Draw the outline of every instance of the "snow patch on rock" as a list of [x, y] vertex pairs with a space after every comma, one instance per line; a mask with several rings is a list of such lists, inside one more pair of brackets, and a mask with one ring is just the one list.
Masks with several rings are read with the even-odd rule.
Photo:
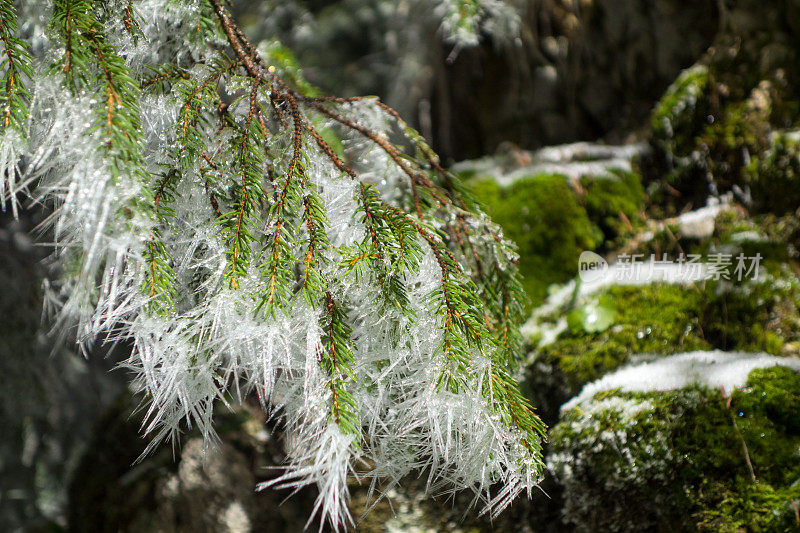
[[[605, 288], [616, 285], [644, 285], [655, 283], [691, 284], [708, 278], [708, 270], [705, 263], [682, 264], [648, 260], [634, 263], [626, 262], [610, 264], [606, 269], [594, 272], [590, 283], [580, 282], [574, 279], [568, 282], [550, 296], [544, 304], [535, 311], [535, 315], [541, 316], [551, 313], [564, 306], [575, 296], [579, 299], [595, 294]], [[577, 283], [581, 284], [576, 288]]]
[[699, 351], [677, 354], [638, 364], [629, 365], [584, 386], [581, 393], [564, 404], [561, 408], [562, 412], [589, 403], [597, 393], [615, 389], [619, 389], [625, 392], [647, 392], [675, 390], [692, 385], [700, 385], [715, 388], [722, 387], [728, 395], [736, 388], [744, 386], [751, 371], [758, 368], [764, 368], [778, 365], [787, 367], [800, 372], [800, 359], [796, 358], [774, 356], [763, 353], [729, 352], [715, 351]]
[[578, 142], [569, 144], [545, 147], [532, 152], [517, 150], [512, 153], [513, 157], [491, 156], [479, 159], [459, 162], [451, 168], [456, 172], [472, 171], [479, 175], [493, 176], [499, 185], [506, 186], [521, 178], [544, 174], [556, 174], [565, 176], [572, 181], [576, 181], [583, 177], [596, 177], [615, 180], [616, 176], [610, 172], [616, 170], [631, 172], [633, 158], [646, 153], [649, 149], [648, 143], [640, 143], [621, 145], [607, 145], [596, 143]]
[[708, 205], [702, 208], [685, 213], [677, 217], [676, 222], [678, 223], [680, 232], [683, 237], [699, 239], [704, 239], [712, 236], [715, 228], [715, 219], [727, 206], [727, 202], [711, 201], [716, 199], [711, 198]]

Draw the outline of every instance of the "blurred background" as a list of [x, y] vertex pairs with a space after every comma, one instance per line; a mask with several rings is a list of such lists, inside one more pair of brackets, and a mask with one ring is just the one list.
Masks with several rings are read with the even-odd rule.
[[[548, 475], [532, 501], [522, 498], [493, 523], [469, 507], [470, 494], [447, 501], [422, 497], [423, 479], [411, 479], [358, 522], [361, 531], [800, 531], [800, 301], [800, 3], [796, 0], [490, 0], [476, 23], [477, 37], [460, 34], [448, 25], [448, 3], [429, 0], [233, 0], [232, 9], [252, 39], [304, 83], [337, 96], [378, 95], [424, 135], [518, 245], [531, 317], [524, 328], [529, 350], [519, 374], [525, 391], [551, 430], [547, 449]], [[256, 482], [271, 478], [283, 458], [281, 427], [265, 420], [256, 403], [222, 414], [218, 422], [223, 441], [217, 453], [203, 458], [201, 440], [189, 431], [176, 449], [165, 447], [135, 463], [147, 443], [140, 435], [139, 400], [127, 392], [125, 371], [114, 369], [127, 347], [83, 347], [88, 356], [40, 327], [47, 248], [34, 245], [41, 216], [29, 211], [16, 221], [3, 212], [0, 229], [0, 531], [301, 531], [313, 505], [314, 493], [253, 492]], [[577, 278], [580, 254], [592, 250], [615, 268], [655, 255], [676, 262], [691, 256], [707, 270], [654, 277], [609, 276], [591, 286]], [[366, 489], [353, 485], [352, 511], [358, 518], [367, 502]], [[736, 273], [739, 255], [758, 268]]]

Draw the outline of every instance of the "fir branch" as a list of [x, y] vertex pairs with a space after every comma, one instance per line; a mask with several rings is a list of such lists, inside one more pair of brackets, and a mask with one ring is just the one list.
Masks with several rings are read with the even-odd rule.
[[155, 229], [143, 253], [144, 258], [149, 267], [147, 286], [150, 309], [156, 316], [164, 316], [171, 311], [177, 294], [176, 285], [176, 276], [171, 264], [172, 259], [166, 248], [161, 232]]
[[[336, 528], [346, 522], [347, 477], [360, 458], [375, 464], [368, 476], [397, 479], [427, 465], [455, 490], [470, 487], [487, 496], [492, 483], [501, 482], [500, 504], [535, 484], [540, 474], [543, 428], [512, 378], [522, 342], [516, 328], [522, 318], [521, 293], [513, 251], [423, 139], [393, 109], [376, 99], [319, 97], [279, 58], [268, 65], [229, 14], [224, 0], [180, 0], [170, 8], [191, 21], [173, 19], [167, 26], [179, 33], [158, 44], [157, 69], [135, 43], [131, 0], [107, 4], [88, 0], [56, 0], [51, 26], [64, 48], [46, 50], [60, 58], [51, 71], [75, 94], [84, 92], [100, 101], [88, 129], [81, 117], [65, 116], [55, 104], [52, 122], [86, 134], [84, 139], [59, 139], [39, 150], [50, 158], [44, 172], [51, 196], [67, 205], [52, 218], [67, 230], [68, 244], [93, 259], [70, 301], [81, 306], [81, 330], [96, 335], [113, 332], [113, 340], [132, 338], [136, 347], [129, 364], [138, 374], [137, 384], [153, 398], [147, 429], [160, 437], [176, 435], [183, 421], [198, 425], [210, 440], [214, 400], [255, 388], [268, 409], [280, 409], [296, 445], [291, 451], [291, 473], [282, 478], [296, 487], [315, 482], [321, 490], [317, 508]], [[364, 154], [376, 149], [381, 163], [402, 181], [390, 204], [368, 169], [359, 176]], [[322, 119], [346, 140], [356, 140], [345, 161], [309, 120]], [[358, 101], [378, 114], [379, 128], [351, 116]], [[77, 161], [88, 142], [94, 144], [87, 162], [60, 164], [62, 147]], [[147, 120], [139, 123], [138, 98], [141, 89], [167, 97], [146, 98]], [[159, 35], [164, 22], [139, 19], [144, 35]], [[381, 129], [386, 122], [406, 139], [395, 145]], [[165, 170], [147, 177], [144, 160]], [[86, 197], [91, 197], [91, 217], [81, 218]], [[72, 102], [54, 86], [52, 101]], [[44, 137], [40, 124], [29, 119], [35, 138]], [[129, 72], [146, 72], [138, 85]], [[112, 5], [99, 20], [96, 10]], [[94, 277], [103, 278], [98, 292]]]
[[526, 450], [528, 460], [541, 463], [542, 443], [546, 434], [545, 425], [533, 411], [529, 401], [520, 393], [518, 384], [507, 369], [496, 364], [491, 367], [484, 392], [493, 410], [499, 414], [503, 423], [518, 430], [522, 435], [522, 443]]
[[320, 300], [325, 287], [324, 280], [319, 271], [322, 266], [322, 254], [326, 252], [330, 246], [330, 242], [326, 230], [328, 222], [323, 203], [316, 191], [310, 190], [303, 199], [304, 210], [302, 219], [305, 223], [307, 231], [307, 247], [304, 264], [302, 284], [302, 292], [308, 303], [315, 306]]
[[420, 203], [420, 194], [418, 186], [424, 187], [426, 192], [443, 205], [447, 205], [451, 203], [447, 198], [437, 191], [435, 185], [428, 179], [412, 169], [403, 159], [399, 150], [388, 141], [374, 132], [344, 116], [329, 109], [317, 101], [310, 100], [312, 107], [317, 111], [343, 125], [358, 132], [369, 139], [383, 149], [394, 163], [408, 176], [418, 216], [424, 218]]
[[128, 0], [123, 9], [123, 23], [126, 30], [129, 34], [135, 37], [139, 37], [142, 35], [141, 28], [137, 19], [137, 14], [135, 11], [133, 4], [133, 0]]
[[259, 66], [254, 58], [253, 48], [241, 40], [240, 36], [243, 35], [238, 29], [220, 0], [210, 0], [212, 6], [228, 39], [229, 43], [233, 49], [236, 55], [243, 64], [249, 75], [257, 79], [261, 78], [264, 74], [259, 70]]
[[55, 2], [51, 24], [65, 41], [65, 52], [60, 62], [69, 87], [74, 91], [83, 88], [95, 90], [105, 103], [105, 107], [99, 111], [95, 128], [102, 132], [111, 172], [116, 175], [124, 171], [142, 172], [139, 148], [139, 133], [141, 129], [138, 101], [139, 86], [132, 77], [124, 61], [107, 41], [102, 24], [95, 15], [92, 0], [59, 0]]
[[405, 122], [397, 111], [376, 97], [369, 97], [359, 96], [346, 98], [331, 96], [320, 96], [316, 97], [307, 97], [302, 100], [315, 103], [322, 103], [331, 102], [341, 104], [345, 104], [366, 101], [372, 102], [394, 120], [407, 139], [409, 139], [420, 152], [432, 167], [449, 183], [453, 182], [454, 176], [442, 167], [438, 157], [435, 152], [428, 144], [422, 136]]
[[[217, 198], [211, 189], [211, 184], [210, 179], [205, 176], [205, 167], [201, 165], [200, 170], [201, 174], [204, 178], [203, 182], [205, 191], [209, 198], [209, 201], [217, 219], [221, 219], [222, 215]], [[219, 167], [205, 152], [201, 152], [201, 156], [206, 160], [213, 170], [220, 174], [222, 173]]]
[[[464, 275], [457, 260], [434, 234], [395, 208], [391, 208], [400, 216], [406, 218], [410, 224], [428, 244], [435, 257], [441, 272], [441, 286], [439, 291], [444, 317], [442, 323], [443, 339], [440, 347], [448, 364], [442, 369], [437, 380], [438, 385], [456, 393], [465, 385], [465, 377], [469, 375], [471, 360], [469, 352], [471, 346], [478, 346], [485, 341], [493, 344], [491, 336], [482, 321], [481, 307], [482, 303], [477, 297], [477, 287]], [[484, 390], [492, 409], [500, 414], [504, 423], [521, 431], [525, 436], [524, 444], [533, 457], [541, 451], [541, 437], [544, 433], [544, 424], [531, 410], [528, 402], [520, 392], [518, 386], [508, 371], [509, 359], [519, 353], [510, 354], [495, 349], [493, 353], [493, 367], [490, 373], [490, 383]], [[510, 303], [506, 299], [503, 313], [510, 318]], [[521, 306], [513, 308], [521, 312]]]
[[[177, 195], [176, 187], [182, 175], [194, 167], [200, 155], [221, 175], [221, 169], [206, 155], [201, 128], [204, 119], [203, 110], [208, 103], [218, 101], [219, 96], [214, 87], [221, 77], [236, 70], [241, 64], [224, 60], [211, 63], [211, 72], [201, 83], [197, 83], [182, 69], [162, 67], [158, 73], [147, 82], [148, 86], [158, 84], [168, 80], [176, 82], [176, 89], [185, 95], [179, 114], [177, 149], [173, 150], [179, 165], [165, 173], [156, 190], [154, 203], [157, 220], [162, 223], [174, 216], [174, 212], [165, 204], [174, 202]], [[170, 266], [171, 258], [159, 237], [160, 233], [156, 230], [153, 234], [146, 258], [150, 266], [149, 285], [151, 298], [154, 302], [156, 312], [165, 312], [170, 309], [174, 296], [173, 282], [176, 277]], [[217, 198], [211, 189], [211, 184], [201, 165], [200, 171], [203, 178], [203, 185], [216, 218], [221, 219], [222, 215]]]
[[324, 335], [321, 340], [322, 348], [320, 355], [320, 362], [323, 368], [328, 373], [331, 398], [331, 420], [346, 434], [356, 435], [356, 447], [361, 437], [361, 429], [356, 402], [352, 395], [347, 389], [346, 384], [355, 379], [353, 368], [354, 359], [351, 344], [352, 329], [347, 321], [347, 314], [343, 308], [333, 297], [330, 292], [325, 292], [325, 311], [322, 321]]
[[[145, 291], [148, 295], [151, 310], [154, 314], [164, 316], [171, 310], [177, 291], [175, 285], [176, 277], [171, 265], [172, 259], [165, 245], [162, 234], [158, 227], [154, 227], [144, 253], [144, 258], [149, 268], [145, 287]], [[154, 192], [153, 199], [153, 209], [156, 222], [162, 222], [165, 218], [174, 216], [174, 211], [167, 205], [175, 200], [176, 171], [170, 170], [163, 174]]]
[[203, 112], [210, 107], [216, 107], [219, 103], [219, 96], [216, 90], [215, 86], [222, 76], [235, 71], [242, 65], [238, 62], [232, 62], [225, 59], [219, 61], [212, 61], [210, 65], [211, 73], [199, 84], [192, 78], [179, 78], [176, 88], [178, 92], [184, 95], [184, 102], [179, 112], [178, 135], [178, 146], [177, 159], [180, 164], [181, 169], [186, 170], [192, 168], [196, 161], [199, 153], [206, 149], [201, 139], [205, 137], [199, 128], [203, 119]]
[[305, 169], [302, 136], [304, 122], [298, 108], [296, 101], [292, 95], [286, 94], [286, 99], [289, 103], [294, 126], [292, 137], [292, 153], [282, 188], [280, 190], [277, 200], [270, 209], [270, 219], [274, 220], [274, 232], [266, 246], [271, 255], [263, 268], [267, 288], [259, 303], [259, 308], [263, 308], [265, 313], [274, 313], [275, 306], [283, 306], [288, 299], [288, 291], [284, 288], [289, 282], [292, 261], [291, 246], [292, 237], [288, 216], [297, 211], [296, 207], [301, 196], [302, 186], [305, 182]]
[[[466, 225], [464, 213], [459, 213], [457, 216], [459, 227], [455, 229], [458, 232], [463, 232], [466, 241], [474, 261], [477, 276], [479, 280], [483, 281], [483, 269], [482, 262], [471, 238], [469, 230]], [[461, 246], [461, 239], [459, 239], [459, 243]]]
[[3, 81], [0, 91], [0, 109], [2, 113], [1, 131], [12, 128], [22, 135], [27, 115], [27, 103], [31, 97], [24, 83], [23, 76], [29, 78], [33, 77], [32, 64], [32, 57], [27, 43], [16, 36], [18, 22], [17, 15], [13, 0], [0, 0], [0, 43], [3, 47], [2, 54], [0, 58], [0, 71], [4, 72]]
[[158, 68], [149, 67], [151, 74], [150, 76], [141, 80], [140, 83], [142, 90], [155, 90], [155, 88], [162, 86], [168, 82], [172, 82], [180, 80], [186, 81], [192, 77], [183, 69], [169, 65], [163, 65]]
[[313, 139], [314, 139], [318, 146], [338, 170], [355, 180], [358, 180], [358, 176], [356, 172], [342, 161], [336, 154], [332, 148], [328, 145], [311, 124], [307, 124], [307, 128]]
[[260, 134], [261, 130], [253, 127], [258, 108], [258, 93], [261, 79], [257, 78], [252, 81], [251, 90], [249, 96], [249, 111], [240, 137], [236, 142], [238, 149], [237, 165], [240, 172], [241, 193], [237, 201], [239, 206], [236, 211], [233, 234], [231, 238], [231, 249], [229, 253], [229, 261], [228, 274], [230, 281], [230, 287], [234, 289], [238, 288], [238, 278], [246, 274], [246, 265], [251, 251], [250, 244], [254, 238], [247, 227], [248, 220], [253, 217], [263, 195], [260, 183], [260, 172], [261, 154], [256, 148], [256, 143], [254, 138]]

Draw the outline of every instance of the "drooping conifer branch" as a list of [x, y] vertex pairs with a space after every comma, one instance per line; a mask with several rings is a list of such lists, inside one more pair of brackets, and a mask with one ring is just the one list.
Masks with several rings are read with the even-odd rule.
[[[457, 490], [471, 487], [495, 509], [534, 486], [543, 471], [539, 451], [544, 431], [511, 376], [520, 353], [517, 327], [522, 317], [514, 251], [426, 143], [393, 109], [377, 99], [318, 97], [280, 55], [262, 55], [231, 18], [224, 0], [173, 0], [154, 22], [137, 16], [137, 1], [56, 0], [45, 51], [59, 60], [47, 77], [37, 78], [37, 102], [20, 101], [30, 106], [31, 119], [18, 119], [38, 142], [36, 171], [59, 210], [52, 217], [77, 266], [65, 267], [64, 292], [76, 293], [64, 307], [76, 311], [83, 334], [130, 340], [135, 348], [128, 365], [137, 375], [136, 384], [152, 401], [145, 430], [160, 438], [179, 435], [182, 423], [196, 424], [211, 442], [214, 403], [256, 389], [266, 409], [280, 413], [293, 443], [287, 472], [275, 484], [297, 487], [313, 482], [321, 489], [317, 508], [336, 528], [347, 522], [347, 482], [361, 460], [375, 467], [358, 474], [393, 481], [424, 467]], [[2, 20], [0, 38], [5, 52], [12, 25]], [[495, 482], [503, 486], [496, 500], [487, 496]]]
[[109, 169], [114, 175], [129, 169], [142, 173], [139, 144], [141, 125], [139, 120], [138, 85], [131, 76], [123, 58], [118, 55], [113, 46], [109, 44], [102, 24], [94, 12], [93, 3], [89, 0], [57, 0], [54, 5], [52, 23], [65, 40], [65, 50], [61, 62], [69, 87], [74, 91], [95, 85], [96, 69], [100, 71], [101, 87], [97, 95], [104, 103], [104, 107], [97, 111], [97, 126], [103, 133], [106, 148], [109, 154]]
[[[261, 79], [256, 77], [252, 82], [252, 86], [249, 96], [249, 108], [239, 143], [238, 165], [240, 169], [241, 192], [238, 201], [239, 205], [235, 217], [235, 227], [232, 239], [232, 250], [230, 254], [230, 284], [233, 289], [238, 288], [238, 277], [246, 273], [243, 264], [248, 258], [250, 250], [249, 245], [251, 237], [246, 225], [248, 217], [252, 216], [257, 206], [258, 197], [261, 190], [258, 166], [260, 153], [252, 147], [253, 122], [258, 110], [258, 92]], [[254, 132], [261, 132], [256, 128]]]
[[331, 396], [331, 418], [344, 433], [352, 434], [361, 437], [360, 422], [358, 418], [356, 402], [351, 393], [347, 390], [346, 383], [355, 379], [353, 365], [355, 361], [351, 346], [352, 329], [349, 324], [346, 312], [336, 301], [330, 293], [325, 292], [325, 315], [323, 319], [323, 325], [325, 333], [322, 339], [322, 345], [321, 362], [329, 377], [329, 385]]
[[[409, 224], [422, 237], [432, 251], [441, 270], [442, 327], [443, 331], [442, 350], [449, 365], [440, 376], [440, 383], [456, 393], [461, 387], [460, 378], [467, 374], [471, 363], [470, 350], [491, 338], [479, 309], [481, 303], [476, 300], [477, 287], [465, 278], [456, 258], [441, 240], [415, 222]], [[429, 195], [444, 206], [452, 205], [453, 201], [439, 191], [431, 180], [409, 166], [402, 158], [398, 149], [382, 137], [347, 117], [325, 107], [324, 103], [342, 103], [337, 99], [297, 98], [284, 83], [277, 83], [286, 93], [273, 98], [273, 101], [289, 100], [296, 131], [297, 100], [307, 103], [316, 111], [344, 126], [361, 134], [380, 147], [409, 179], [417, 215], [424, 218], [417, 188], [421, 185]], [[505, 422], [514, 427], [532, 427], [533, 435], [541, 426], [532, 423], [539, 420], [530, 411], [512, 380], [499, 371], [490, 373], [489, 400], [492, 407], [500, 412]], [[246, 40], [217, 0], [212, 0], [231, 46], [252, 76], [264, 77], [265, 64], [254, 49]], [[509, 364], [507, 348], [511, 345], [508, 333], [509, 310], [507, 280], [497, 275], [497, 290], [500, 302], [492, 307], [499, 310], [499, 344], [505, 348], [495, 362], [498, 366]], [[308, 129], [315, 141], [337, 169], [358, 180], [356, 172], [348, 168], [309, 124]], [[367, 200], [362, 202], [363, 218], [372, 245], [379, 241], [378, 228], [390, 226], [378, 224], [374, 213]], [[452, 188], [452, 178], [441, 166], [433, 153], [420, 138], [412, 138], [432, 168], [444, 178], [448, 188]], [[458, 218], [459, 229], [464, 232], [476, 263], [476, 270], [482, 278], [482, 269], [469, 231], [462, 218]], [[388, 106], [381, 105], [402, 127], [407, 127]], [[381, 253], [369, 253], [355, 257], [380, 259]], [[488, 227], [486, 231], [499, 240], [495, 232]], [[535, 445], [526, 445], [531, 453], [536, 451]], [[463, 198], [458, 197], [458, 204], [466, 208]], [[288, 176], [284, 186], [285, 191], [291, 177]], [[367, 196], [362, 186], [362, 201]], [[459, 284], [452, 278], [457, 272]], [[396, 208], [387, 207], [389, 211], [395, 212]], [[404, 213], [401, 219], [408, 219]]]
[[[435, 237], [420, 228], [416, 228], [434, 252], [442, 273], [442, 292], [446, 314], [443, 325], [444, 333], [443, 350], [447, 359], [455, 362], [457, 366], [454, 374], [464, 372], [469, 359], [463, 356], [465, 349], [460, 337], [452, 333], [457, 324], [468, 333], [468, 337], [477, 343], [481, 338], [480, 328], [481, 320], [474, 316], [468, 318], [461, 315], [456, 304], [459, 296], [457, 286], [451, 282], [451, 268], [460, 268], [454, 256], [445, 248], [441, 249]], [[324, 107], [322, 102], [347, 103], [361, 101], [361, 98], [342, 99], [333, 97], [303, 98], [302, 100], [310, 103], [315, 110], [360, 133], [380, 146], [411, 179], [413, 189], [420, 180], [400, 158], [399, 151], [384, 139], [351, 120]], [[510, 315], [509, 290], [504, 281], [500, 279], [499, 286], [501, 292], [500, 315], [502, 319], [498, 325], [502, 345], [508, 354], [512, 353], [509, 329]], [[331, 160], [337, 168], [356, 180], [358, 175], [340, 160], [333, 151], [319, 136], [313, 128], [308, 126], [318, 145]], [[481, 263], [461, 213], [457, 218], [460, 228], [464, 233], [473, 258], [479, 278], [483, 277]], [[449, 173], [443, 169], [433, 153], [424, 142], [416, 142], [433, 168], [449, 181], [451, 180]], [[374, 247], [378, 240], [375, 218], [365, 202], [364, 220]], [[405, 128], [405, 124], [396, 112], [385, 104], [379, 103], [380, 107], [398, 121]], [[360, 254], [348, 262], [351, 268], [359, 260], [370, 257], [378, 259], [380, 254]], [[525, 414], [515, 416], [511, 423], [515, 424], [529, 416]], [[451, 203], [434, 192], [435, 197], [443, 204]], [[416, 207], [419, 213], [418, 195], [415, 190], [414, 194]], [[508, 383], [499, 383], [508, 394]], [[432, 187], [432, 181], [422, 181], [425, 186]], [[499, 239], [492, 230], [486, 230], [492, 233], [492, 238]], [[522, 409], [525, 403], [519, 403], [517, 408]], [[450, 386], [457, 389], [457, 384], [451, 382]], [[507, 359], [499, 362], [507, 365]], [[460, 240], [459, 245], [463, 247], [464, 243]], [[459, 203], [466, 207], [460, 198]], [[496, 262], [493, 266], [500, 269]], [[470, 306], [462, 306], [464, 310]], [[448, 261], [443, 260], [446, 255]], [[446, 380], [443, 373], [442, 380]]]

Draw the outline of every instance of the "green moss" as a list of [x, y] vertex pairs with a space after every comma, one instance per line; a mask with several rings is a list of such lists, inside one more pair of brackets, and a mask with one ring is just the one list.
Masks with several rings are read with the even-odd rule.
[[672, 260], [682, 255], [699, 254], [706, 260], [710, 254], [721, 253], [731, 254], [733, 260], [741, 253], [746, 257], [762, 256], [758, 267], [761, 273], [768, 273], [776, 277], [795, 276], [786, 272], [786, 265], [792, 261], [794, 252], [792, 247], [797, 248], [800, 244], [800, 219], [793, 215], [776, 216], [771, 214], [764, 214], [752, 216], [742, 209], [735, 207], [721, 210], [714, 223], [714, 232], [711, 237], [700, 240], [682, 236], [679, 224], [669, 224], [665, 228], [654, 232], [653, 237], [628, 252], [648, 257], [654, 254], [658, 257], [665, 255]]
[[722, 191], [730, 190], [733, 185], [742, 185], [744, 181], [743, 173], [750, 157], [765, 150], [770, 129], [769, 120], [769, 105], [768, 92], [764, 90], [762, 99], [757, 103], [751, 100], [731, 103], [720, 110], [713, 122], [707, 125], [702, 133], [695, 138], [694, 159], [703, 171], [710, 173], [717, 188]]
[[743, 283], [723, 292], [718, 292], [719, 284], [709, 283], [705, 289], [699, 312], [703, 336], [713, 347], [724, 350], [763, 351], [774, 354], [780, 354], [785, 340], [793, 340], [795, 335], [794, 331], [798, 311], [797, 286], [785, 282], [775, 283]]
[[603, 233], [606, 241], [606, 248], [611, 248], [613, 244], [618, 244], [621, 239], [633, 233], [633, 229], [639, 225], [640, 215], [643, 208], [644, 194], [640, 176], [636, 173], [616, 171], [612, 173], [615, 178], [594, 177], [581, 179], [581, 184], [586, 193], [583, 200], [589, 218], [599, 226]]
[[651, 118], [652, 136], [654, 142], [665, 154], [688, 154], [694, 147], [694, 139], [702, 130], [705, 125], [709, 110], [706, 94], [709, 83], [709, 74], [708, 69], [705, 65], [697, 64], [683, 71], [668, 89], [656, 105]]
[[[800, 406], [800, 375], [785, 367], [773, 367], [751, 371], [746, 388], [733, 392], [729, 414], [735, 416], [741, 436], [736, 435], [740, 445], [745, 442], [758, 484], [753, 484], [741, 450], [738, 465], [734, 455], [726, 463], [731, 469], [727, 476], [719, 475], [705, 481], [703, 490], [691, 494], [697, 509], [695, 516], [701, 529], [709, 531], [740, 531], [742, 527], [750, 531], [797, 531], [798, 525], [792, 503], [798, 504], [800, 499], [800, 423], [796, 417]], [[703, 467], [708, 461], [707, 456], [705, 461], [697, 460], [691, 473], [696, 480], [707, 474]]]
[[577, 194], [563, 176], [542, 174], [518, 179], [508, 187], [501, 187], [493, 179], [477, 178], [470, 181], [475, 197], [479, 199], [493, 220], [502, 226], [506, 235], [518, 244], [520, 256], [520, 270], [524, 278], [525, 289], [534, 304], [540, 303], [547, 294], [547, 288], [550, 284], [567, 282], [575, 273], [580, 253], [585, 250], [609, 249], [628, 236], [639, 226], [644, 197], [640, 175], [628, 172], [615, 172], [610, 177], [587, 177], [581, 181], [581, 195]]
[[733, 487], [710, 483], [707, 492], [722, 497], [712, 504], [705, 504], [694, 516], [698, 530], [719, 533], [738, 533], [743, 531], [756, 532], [796, 532], [799, 526], [793, 507], [800, 497], [800, 486], [777, 489], [766, 483], [755, 484], [741, 479]]
[[598, 334], [566, 331], [552, 344], [542, 349], [543, 359], [555, 363], [567, 377], [572, 389], [576, 390], [585, 383], [596, 379], [627, 361], [631, 355], [643, 353], [667, 353], [710, 348], [709, 344], [701, 336], [699, 328], [703, 294], [698, 291], [685, 289], [676, 285], [659, 285], [655, 284], [642, 287], [624, 286], [612, 287], [602, 293], [612, 300], [618, 313], [613, 327]]
[[[733, 393], [729, 405], [719, 391], [699, 388], [657, 393], [623, 393], [612, 391], [600, 394], [588, 405], [568, 411], [551, 432], [550, 468], [565, 489], [563, 519], [583, 530], [641, 530], [657, 526], [662, 530], [746, 531], [795, 531], [798, 526], [792, 504], [800, 498], [800, 433], [796, 415], [800, 406], [800, 375], [783, 366], [751, 371], [746, 387]], [[742, 444], [747, 445], [748, 453], [758, 483], [753, 484]]]
[[[768, 92], [764, 91], [757, 101], [750, 100], [734, 101], [724, 105], [718, 105], [713, 111], [709, 102], [704, 105], [699, 102], [691, 109], [684, 109], [668, 123], [682, 126], [669, 137], [669, 128], [653, 129], [653, 141], [666, 163], [666, 182], [690, 200], [703, 200], [711, 191], [709, 179], [713, 181], [714, 189], [727, 192], [735, 185], [742, 186], [744, 182], [744, 170], [753, 154], [760, 154], [766, 147], [770, 129]], [[658, 108], [653, 119], [667, 123], [668, 118], [658, 118]], [[700, 99], [709, 99], [707, 94]]]
[[[800, 205], [798, 187], [797, 138], [789, 131], [800, 123], [800, 102], [797, 95], [799, 81], [793, 72], [800, 49], [796, 43], [779, 42], [781, 37], [773, 32], [761, 32], [758, 37], [722, 39], [713, 53], [703, 58], [703, 62], [683, 72], [669, 88], [653, 110], [651, 122], [651, 139], [655, 153], [646, 167], [648, 180], [656, 183], [653, 194], [658, 204], [669, 203], [695, 203], [709, 194], [750, 187], [755, 207], [761, 210], [782, 213], [793, 211]], [[763, 54], [760, 47], [769, 44], [771, 54]]]
[[[646, 530], [679, 531], [685, 529], [686, 516], [682, 512], [690, 507], [690, 495], [681, 482], [682, 469], [691, 464], [690, 451], [676, 448], [672, 441], [678, 426], [686, 425], [686, 430], [693, 434], [693, 426], [684, 422], [698, 419], [723, 431], [712, 433], [714, 440], [720, 440], [732, 450], [736, 449], [735, 437], [719, 401], [714, 402], [714, 392], [697, 389], [690, 389], [665, 395], [623, 394], [609, 392], [587, 405], [565, 412], [562, 421], [551, 430], [551, 454], [547, 463], [564, 491], [562, 519], [577, 531], [642, 531]], [[706, 412], [709, 405], [719, 406], [710, 413]]]
[[[592, 301], [608, 300], [617, 311], [613, 326], [599, 333], [564, 331], [553, 343], [537, 349], [533, 354], [534, 363], [527, 367], [522, 384], [523, 391], [532, 399], [544, 421], [550, 425], [557, 421], [560, 406], [579, 391], [583, 385], [623, 365], [634, 355], [646, 353], [667, 354], [685, 351], [707, 349], [712, 346], [703, 338], [700, 326], [703, 294], [699, 291], [684, 288], [676, 285], [655, 284], [640, 287], [628, 286], [613, 286], [593, 296]], [[557, 321], [563, 312], [557, 311], [558, 316], [543, 317], [542, 321]]]
[[524, 286], [533, 303], [541, 302], [546, 295], [548, 285], [569, 280], [575, 273], [581, 251], [595, 249], [602, 241], [602, 233], [591, 221], [563, 176], [540, 175], [520, 179], [508, 187], [500, 187], [494, 180], [486, 180], [473, 184], [474, 194], [482, 203], [493, 220], [502, 226], [506, 236], [518, 244], [520, 256], [520, 270], [524, 279]]
[[757, 207], [763, 211], [770, 211], [777, 214], [794, 213], [800, 206], [800, 131], [775, 135], [771, 138], [768, 149], [759, 156], [753, 157], [746, 169], [746, 182], [750, 185], [754, 198], [757, 202]]

